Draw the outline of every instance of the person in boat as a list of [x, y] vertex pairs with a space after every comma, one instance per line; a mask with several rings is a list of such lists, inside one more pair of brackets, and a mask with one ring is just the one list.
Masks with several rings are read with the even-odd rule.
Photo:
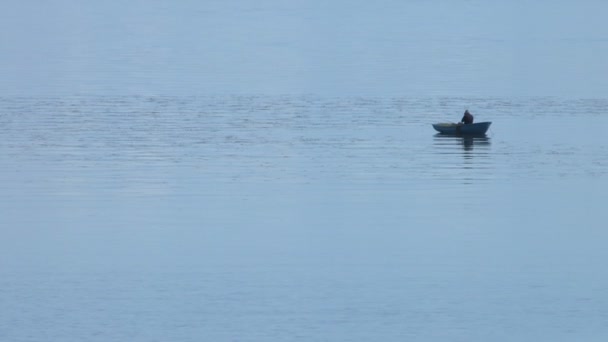
[[472, 124], [474, 120], [474, 118], [472, 114], [470, 114], [468, 110], [465, 110], [464, 114], [461, 120], [461, 123], [468, 124]]

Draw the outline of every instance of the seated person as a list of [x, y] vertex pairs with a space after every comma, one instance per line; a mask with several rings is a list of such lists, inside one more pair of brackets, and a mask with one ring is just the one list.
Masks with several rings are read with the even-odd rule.
[[472, 114], [470, 114], [468, 110], [465, 110], [464, 114], [461, 120], [461, 123], [468, 124], [472, 124], [474, 120], [474, 118]]

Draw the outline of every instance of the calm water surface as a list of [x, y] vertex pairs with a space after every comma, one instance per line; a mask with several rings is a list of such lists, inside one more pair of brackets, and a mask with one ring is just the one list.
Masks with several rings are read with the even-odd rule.
[[[6, 0], [0, 18], [0, 341], [606, 341], [608, 334], [607, 230], [608, 176], [608, 33], [605, 1], [368, 1], [123, 1], [85, 2], [73, 0], [42, 2]], [[467, 107], [478, 121], [493, 121], [486, 138], [466, 138], [437, 136], [430, 123], [458, 120]]]
[[[566, 339], [578, 337], [597, 341], [608, 332], [608, 276], [604, 270], [608, 189], [608, 144], [599, 127], [608, 127], [607, 100], [561, 100], [553, 98], [326, 98], [310, 96], [230, 96], [222, 97], [121, 97], [3, 98], [0, 103], [3, 130], [0, 154], [2, 191], [1, 296], [5, 310], [0, 314], [1, 334], [12, 340], [38, 340], [41, 335], [57, 340], [267, 340], [373, 340]], [[436, 135], [429, 123], [459, 119], [461, 107], [476, 108], [477, 121], [490, 120], [494, 123], [487, 137], [465, 138]]]

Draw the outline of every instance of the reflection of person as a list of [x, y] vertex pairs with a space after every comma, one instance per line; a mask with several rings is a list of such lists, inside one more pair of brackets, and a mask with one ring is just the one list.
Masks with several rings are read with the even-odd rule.
[[473, 149], [474, 144], [474, 140], [472, 137], [468, 137], [464, 136], [462, 140], [463, 146], [465, 151], [472, 151]]
[[474, 119], [473, 115], [468, 112], [470, 111], [466, 110], [465, 110], [464, 114], [461, 120], [462, 123], [467, 124], [472, 124]]

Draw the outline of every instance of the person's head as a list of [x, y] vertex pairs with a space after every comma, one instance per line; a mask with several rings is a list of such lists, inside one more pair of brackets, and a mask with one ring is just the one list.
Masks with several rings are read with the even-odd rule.
[[467, 108], [465, 111], [465, 114], [470, 114]]

